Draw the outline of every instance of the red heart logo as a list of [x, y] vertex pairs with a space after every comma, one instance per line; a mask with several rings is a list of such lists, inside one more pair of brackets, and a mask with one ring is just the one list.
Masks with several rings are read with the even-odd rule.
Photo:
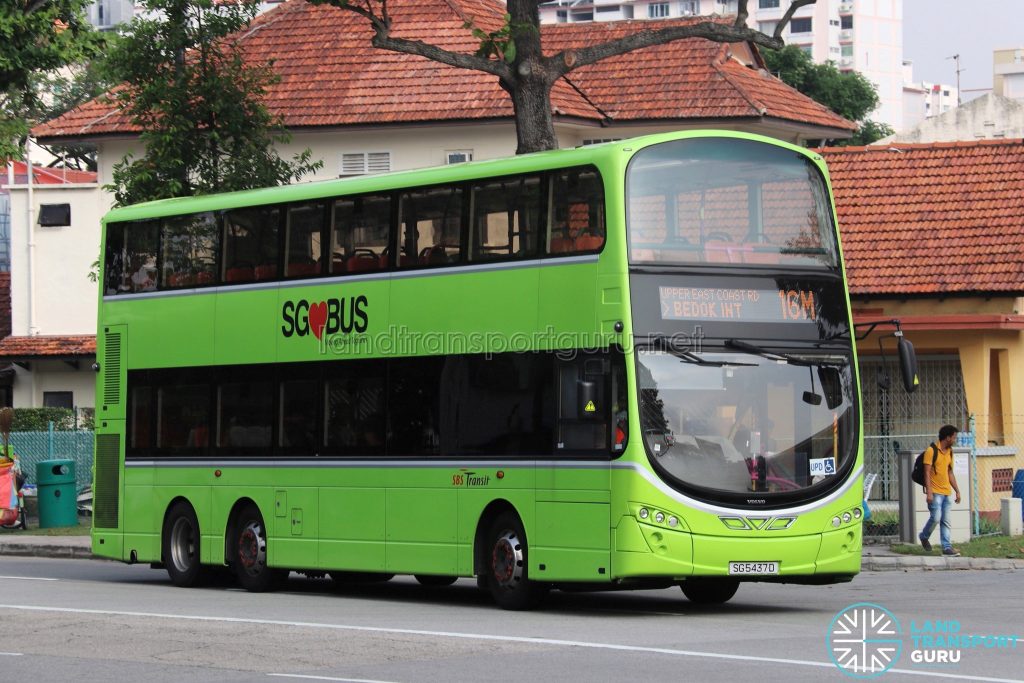
[[318, 302], [310, 305], [308, 319], [311, 330], [314, 336], [319, 340], [322, 338], [323, 331], [327, 321], [327, 302]]

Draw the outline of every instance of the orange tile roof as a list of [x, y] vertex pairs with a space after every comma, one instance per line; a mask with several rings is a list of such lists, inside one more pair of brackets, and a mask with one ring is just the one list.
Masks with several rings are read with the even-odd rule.
[[1024, 293], [1024, 141], [1019, 139], [835, 148], [823, 149], [833, 184], [851, 291], [854, 295], [918, 295], [960, 293]]
[[10, 360], [29, 359], [37, 359], [92, 356], [96, 355], [96, 343], [95, 336], [85, 335], [76, 336], [11, 336], [0, 340], [0, 358], [5, 358]]
[[[364, 18], [329, 6], [314, 6], [302, 0], [290, 0], [257, 18], [242, 41], [248, 61], [272, 64], [281, 81], [267, 89], [266, 104], [272, 113], [281, 115], [289, 128], [505, 119], [513, 115], [510, 99], [492, 75], [449, 67], [423, 58], [378, 50], [370, 45], [371, 32]], [[554, 114], [599, 122], [607, 120], [629, 122], [702, 118], [768, 117], [846, 130], [856, 126], [773, 78], [730, 59], [728, 47], [699, 38], [644, 49], [573, 71], [552, 88]], [[496, 0], [396, 0], [389, 4], [394, 36], [429, 41], [448, 49], [472, 54], [478, 45], [462, 24], [468, 17], [487, 31], [502, 25], [505, 6]], [[37, 138], [79, 137], [130, 132], [136, 129], [112, 105], [97, 99], [33, 129]], [[649, 28], [650, 22], [630, 21], [543, 26], [545, 48], [549, 55], [567, 47], [584, 45]], [[695, 20], [659, 20], [659, 26]]]

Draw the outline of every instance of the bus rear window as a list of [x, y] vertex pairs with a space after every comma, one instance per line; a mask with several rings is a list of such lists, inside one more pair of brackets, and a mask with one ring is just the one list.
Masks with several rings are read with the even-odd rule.
[[766, 266], [788, 265], [829, 266], [837, 265], [837, 247], [827, 187], [821, 174], [809, 159], [795, 151], [758, 141], [730, 138], [679, 140], [647, 147], [636, 154], [627, 170], [627, 219], [631, 264], [688, 264], [697, 263]]

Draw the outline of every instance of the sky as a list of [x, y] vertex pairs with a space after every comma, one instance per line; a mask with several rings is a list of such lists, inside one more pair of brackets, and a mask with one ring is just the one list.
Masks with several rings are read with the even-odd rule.
[[956, 68], [950, 55], [960, 54], [960, 82], [964, 100], [987, 93], [966, 91], [979, 88], [992, 88], [992, 54], [994, 49], [1013, 48], [1024, 48], [1024, 0], [903, 0], [904, 58], [913, 61], [914, 81], [956, 85]]

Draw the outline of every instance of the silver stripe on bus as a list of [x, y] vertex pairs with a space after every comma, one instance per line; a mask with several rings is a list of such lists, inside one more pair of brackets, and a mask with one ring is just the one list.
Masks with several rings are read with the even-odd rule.
[[[335, 458], [313, 458], [273, 460], [239, 459], [223, 460], [203, 459], [189, 460], [176, 458], [125, 461], [125, 468], [157, 467], [163, 468], [214, 467], [222, 469], [233, 467], [303, 468], [450, 469], [486, 468], [505, 469], [544, 468], [589, 470], [610, 469], [635, 471], [663, 494], [688, 507], [714, 514], [735, 514], [738, 509], [710, 504], [683, 494], [670, 487], [642, 464], [628, 461], [586, 460], [531, 460], [527, 458], [513, 461], [477, 460], [386, 460], [333, 459]], [[847, 493], [864, 470], [862, 466], [855, 470], [841, 486], [826, 497], [798, 506], [771, 510], [772, 515], [800, 514], [810, 512], [830, 505]], [[747, 512], [751, 508], [741, 508]]]
[[207, 293], [226, 294], [236, 292], [244, 292], [286, 289], [324, 285], [335, 285], [353, 282], [364, 282], [392, 280], [487, 272], [591, 263], [598, 263], [599, 254], [585, 255], [488, 264], [458, 265], [449, 267], [336, 276], [231, 285], [112, 295], [103, 295], [103, 302], [109, 302], [189, 296]]
[[217, 459], [196, 458], [125, 459], [125, 468], [139, 467], [173, 468], [212, 467], [223, 469], [242, 467], [263, 467], [279, 469], [295, 468], [382, 469], [398, 468], [405, 469], [457, 469], [480, 468], [508, 469], [543, 468], [572, 469], [609, 469], [609, 460], [571, 460], [539, 461], [527, 457], [509, 461], [483, 460], [374, 460], [323, 456], [318, 458], [247, 459], [243, 458]]

